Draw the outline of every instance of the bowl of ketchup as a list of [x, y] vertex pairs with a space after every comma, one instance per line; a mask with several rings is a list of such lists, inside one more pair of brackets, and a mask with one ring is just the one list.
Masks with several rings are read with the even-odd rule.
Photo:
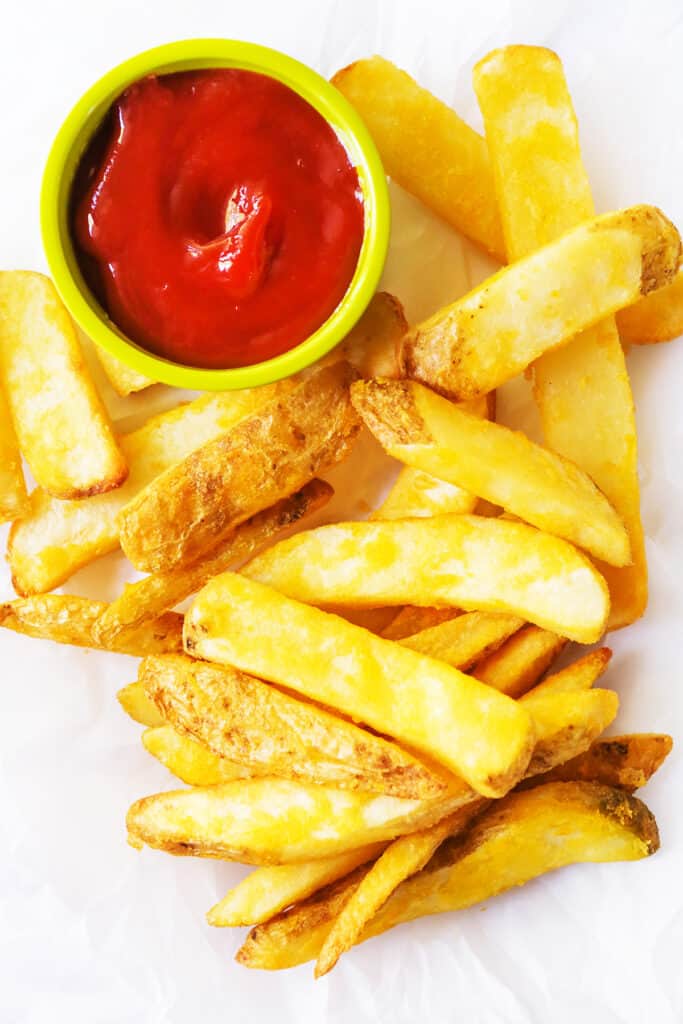
[[137, 55], [106, 74], [79, 100], [59, 130], [46, 163], [41, 194], [41, 227], [47, 259], [57, 289], [75, 321], [96, 344], [137, 371], [166, 384], [201, 390], [224, 390], [258, 386], [297, 372], [329, 352], [354, 326], [376, 290], [387, 253], [390, 218], [386, 179], [377, 151], [359, 115], [332, 85], [310, 68], [275, 50], [235, 40], [199, 39], [167, 44]]

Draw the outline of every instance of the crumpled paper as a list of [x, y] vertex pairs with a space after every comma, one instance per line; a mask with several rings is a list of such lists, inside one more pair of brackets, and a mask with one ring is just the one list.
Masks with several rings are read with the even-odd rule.
[[[683, 931], [681, 761], [676, 750], [644, 795], [660, 821], [663, 849], [646, 863], [573, 866], [468, 911], [408, 924], [347, 954], [330, 977], [314, 983], [310, 965], [280, 974], [251, 973], [231, 962], [244, 931], [209, 929], [202, 915], [248, 870], [237, 866], [132, 850], [125, 842], [124, 813], [134, 798], [175, 785], [167, 772], [141, 749], [138, 727], [123, 715], [113, 694], [136, 675], [135, 659], [38, 642], [3, 631], [0, 641], [3, 727], [0, 758], [0, 1021], [15, 1024], [184, 1024], [191, 1020], [291, 1024], [444, 1024], [460, 1020], [469, 1024], [675, 1024], [683, 1019]], [[514, 41], [550, 45], [564, 58], [599, 210], [640, 201], [656, 202], [683, 224], [683, 138], [677, 122], [683, 85], [681, 9], [677, 0], [611, 3], [487, 0], [296, 0], [288, 5], [260, 0], [237, 6], [206, 0], [98, 5], [96, 17], [76, 0], [53, 6], [27, 0], [5, 14], [6, 51], [0, 68], [4, 139], [0, 197], [0, 266], [43, 267], [37, 221], [38, 184], [49, 141], [70, 104], [106, 67], [151, 44], [192, 35], [245, 37], [286, 50], [328, 74], [357, 57], [378, 51], [402, 65], [480, 127], [470, 80], [472, 64], [491, 47]], [[631, 351], [629, 361], [638, 410], [643, 508], [652, 590], [646, 619], [609, 639], [616, 653], [606, 681], [620, 692], [622, 707], [613, 731], [664, 730], [683, 738], [680, 631], [683, 618], [683, 536], [681, 532], [683, 424], [678, 382], [683, 376], [681, 343]], [[413, 321], [463, 292], [491, 268], [477, 252], [398, 189], [392, 189], [394, 226], [384, 285], [400, 295]], [[320, 518], [363, 515], [386, 488], [397, 468], [367, 438], [348, 464], [330, 475], [340, 494]], [[117, 554], [80, 571], [64, 589], [110, 600], [132, 575]], [[127, 430], [180, 397], [161, 387], [123, 401], [101, 386], [116, 422]], [[517, 384], [500, 397], [502, 419], [534, 430], [525, 387]], [[12, 595], [8, 571], [1, 569], [0, 598]]]

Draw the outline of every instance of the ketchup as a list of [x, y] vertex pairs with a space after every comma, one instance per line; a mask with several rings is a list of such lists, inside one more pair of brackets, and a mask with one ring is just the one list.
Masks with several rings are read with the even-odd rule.
[[357, 174], [334, 130], [314, 108], [286, 86], [262, 74], [234, 69], [209, 69], [141, 79], [121, 94], [83, 160], [75, 181], [72, 202], [72, 229], [82, 270], [113, 321], [130, 339], [152, 352], [184, 365], [208, 368], [230, 368], [264, 361], [301, 343], [329, 317], [342, 298], [354, 274], [364, 234], [363, 200]]

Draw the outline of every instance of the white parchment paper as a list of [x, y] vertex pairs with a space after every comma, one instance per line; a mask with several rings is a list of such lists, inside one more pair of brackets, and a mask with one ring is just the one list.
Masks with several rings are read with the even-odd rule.
[[[125, 843], [124, 812], [135, 797], [174, 786], [170, 775], [140, 748], [139, 728], [121, 713], [113, 694], [137, 672], [134, 659], [42, 643], [3, 632], [0, 638], [0, 1024], [184, 1024], [194, 1022], [373, 1024], [532, 1024], [674, 1024], [683, 1020], [682, 760], [676, 752], [643, 794], [660, 821], [663, 849], [646, 863], [571, 867], [465, 913], [431, 918], [402, 927], [348, 954], [330, 977], [314, 984], [310, 966], [279, 974], [252, 973], [231, 962], [244, 932], [209, 929], [202, 915], [247, 869], [132, 850]], [[176, 38], [212, 35], [253, 39], [285, 50], [328, 73], [358, 57], [378, 51], [402, 65], [480, 127], [470, 80], [472, 64], [490, 47], [514, 41], [550, 45], [563, 56], [579, 116], [584, 152], [600, 210], [641, 201], [656, 203], [683, 226], [683, 133], [679, 124], [683, 91], [683, 10], [678, 0], [508, 2], [503, 0], [251, 0], [247, 3], [169, 0], [42, 3], [28, 0], [3, 10], [0, 85], [2, 156], [0, 163], [0, 267], [43, 268], [37, 212], [39, 182], [49, 141], [69, 106], [104, 69], [145, 47]], [[667, 730], [683, 741], [682, 633], [683, 613], [683, 414], [680, 397], [683, 345], [675, 343], [629, 353], [638, 414], [643, 510], [651, 577], [650, 609], [642, 623], [609, 639], [616, 654], [606, 680], [620, 692], [622, 707], [613, 731]], [[396, 188], [392, 245], [384, 283], [401, 297], [412, 320], [463, 292], [487, 270], [486, 260]], [[361, 515], [383, 490], [396, 468], [368, 440], [334, 479], [353, 482], [356, 500], [338, 499], [323, 515]], [[80, 572], [64, 589], [110, 600], [130, 575], [121, 556], [111, 556]], [[123, 401], [102, 385], [113, 416], [126, 430], [178, 399], [163, 387]], [[534, 428], [523, 387], [507, 389], [500, 406], [504, 420]], [[8, 572], [0, 567], [0, 598], [12, 595]]]

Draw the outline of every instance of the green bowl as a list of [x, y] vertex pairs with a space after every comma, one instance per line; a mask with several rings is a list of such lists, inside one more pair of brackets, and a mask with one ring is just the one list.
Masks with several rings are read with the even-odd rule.
[[[390, 210], [386, 180], [381, 161], [368, 132], [356, 111], [331, 84], [306, 65], [272, 49], [241, 41], [217, 39], [196, 39], [175, 42], [145, 51], [112, 69], [94, 84], [74, 106], [56, 136], [45, 167], [41, 192], [41, 231], [48, 264], [58, 292], [74, 320], [96, 344], [123, 363], [157, 381], [183, 388], [218, 391], [258, 386], [291, 375], [318, 360], [342, 340], [362, 315], [377, 287], [385, 261], [389, 238]], [[358, 172], [364, 199], [365, 232], [357, 266], [346, 293], [334, 312], [310, 337], [282, 355], [250, 366], [222, 370], [206, 369], [179, 364], [153, 354], [127, 338], [110, 319], [85, 282], [75, 254], [69, 226], [69, 206], [72, 183], [82, 155], [113, 102], [133, 82], [147, 75], [217, 67], [231, 67], [263, 73], [290, 87], [316, 109], [336, 131]]]

